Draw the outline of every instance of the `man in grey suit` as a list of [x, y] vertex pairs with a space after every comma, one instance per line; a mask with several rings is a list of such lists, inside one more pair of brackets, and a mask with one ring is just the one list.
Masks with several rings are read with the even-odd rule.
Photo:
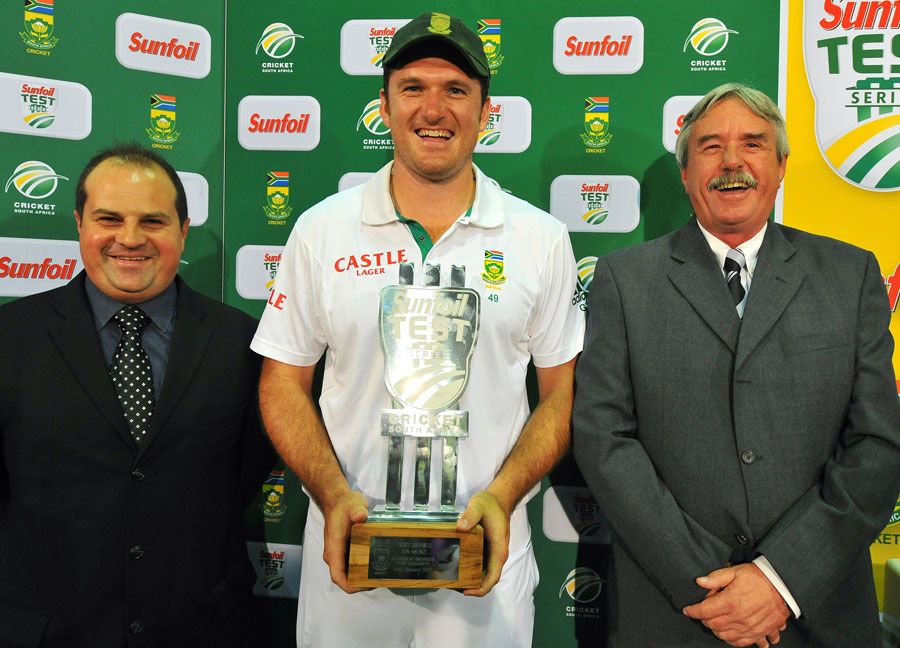
[[888, 328], [890, 314], [880, 272], [873, 254], [850, 245], [768, 222], [787, 163], [788, 147], [783, 118], [768, 96], [739, 84], [726, 84], [711, 91], [686, 115], [676, 154], [695, 217], [679, 230], [651, 242], [606, 255], [598, 261], [589, 299], [589, 320], [584, 352], [577, 368], [574, 453], [589, 486], [615, 528], [609, 600], [610, 645], [622, 647], [768, 646], [856, 648], [882, 646], [868, 545], [885, 523], [900, 488], [900, 413], [891, 363], [893, 344]]

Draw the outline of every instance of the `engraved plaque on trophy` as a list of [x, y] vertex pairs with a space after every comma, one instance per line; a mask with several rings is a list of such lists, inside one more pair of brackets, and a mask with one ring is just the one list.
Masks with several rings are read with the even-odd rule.
[[[483, 530], [480, 525], [468, 532], [458, 532], [455, 525], [460, 512], [456, 507], [458, 454], [469, 432], [468, 412], [456, 408], [468, 384], [471, 359], [478, 336], [480, 320], [480, 294], [465, 286], [465, 267], [451, 266], [449, 287], [441, 287], [440, 266], [425, 264], [425, 286], [413, 286], [413, 264], [401, 263], [399, 284], [385, 286], [380, 293], [379, 330], [385, 361], [385, 383], [392, 399], [392, 407], [381, 411], [380, 432], [387, 444], [387, 471], [385, 504], [370, 511], [367, 522], [352, 527], [348, 573], [352, 587], [436, 588], [477, 588], [482, 581]], [[412, 484], [403, 489], [404, 453], [408, 446], [413, 461]], [[432, 493], [432, 461], [439, 462], [438, 488]]]

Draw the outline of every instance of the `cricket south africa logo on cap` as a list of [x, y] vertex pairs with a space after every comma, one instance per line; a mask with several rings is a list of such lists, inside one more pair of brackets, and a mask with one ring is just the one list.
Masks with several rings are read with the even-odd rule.
[[58, 186], [58, 180], [68, 180], [68, 178], [58, 174], [48, 165], [42, 162], [33, 160], [24, 162], [18, 165], [7, 181], [5, 187], [5, 193], [14, 187], [21, 195], [27, 198], [39, 200], [47, 197], [54, 193]]
[[608, 96], [585, 97], [584, 106], [584, 131], [581, 135], [582, 140], [586, 147], [586, 152], [593, 153], [603, 153], [613, 138], [610, 128], [610, 100]]
[[176, 97], [172, 95], [152, 94], [149, 97], [149, 113], [150, 127], [144, 130], [153, 143], [153, 148], [172, 149], [172, 144], [179, 138], [180, 134], [176, 129]]
[[806, 72], [815, 102], [815, 133], [817, 144], [826, 163], [841, 178], [860, 189], [883, 192], [900, 190], [900, 29], [900, 4], [867, 1], [842, 3], [831, 0], [812, 2], [806, 0], [803, 18], [803, 44]]
[[495, 75], [502, 64], [505, 58], [501, 53], [501, 19], [497, 18], [484, 18], [478, 20], [477, 28], [476, 32], [483, 44], [483, 48], [486, 56], [491, 75]]
[[60, 41], [54, 32], [54, 0], [24, 0], [24, 31], [19, 34], [25, 44], [27, 53], [42, 55], [50, 55], [50, 50]]
[[290, 204], [290, 190], [289, 186], [290, 174], [286, 171], [271, 171], [267, 173], [266, 186], [266, 205], [262, 208], [269, 220], [269, 224], [284, 224], [286, 220], [292, 213], [292, 208]]
[[427, 29], [430, 32], [441, 35], [448, 35], [451, 33], [450, 24], [451, 19], [449, 15], [441, 13], [433, 13], [431, 16], [430, 23]]

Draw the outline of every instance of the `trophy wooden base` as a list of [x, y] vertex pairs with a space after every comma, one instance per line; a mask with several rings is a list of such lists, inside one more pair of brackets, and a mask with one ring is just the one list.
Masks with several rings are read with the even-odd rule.
[[480, 524], [468, 532], [457, 532], [455, 522], [413, 522], [391, 521], [354, 524], [352, 528], [349, 555], [348, 579], [351, 586], [363, 588], [387, 587], [392, 588], [453, 588], [463, 589], [479, 587], [482, 581], [483, 545], [483, 529]]

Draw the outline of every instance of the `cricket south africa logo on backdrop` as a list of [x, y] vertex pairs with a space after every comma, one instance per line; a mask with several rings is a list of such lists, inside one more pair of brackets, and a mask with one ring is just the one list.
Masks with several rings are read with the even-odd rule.
[[609, 96], [585, 97], [584, 118], [584, 131], [581, 135], [582, 140], [586, 147], [586, 153], [604, 153], [613, 136], [610, 131], [609, 122]]
[[24, 31], [19, 33], [26, 46], [26, 51], [31, 54], [50, 55], [50, 50], [58, 43], [59, 39], [54, 32], [54, 0], [24, 0]]
[[708, 17], [697, 21], [691, 29], [683, 45], [683, 52], [688, 52], [689, 48], [696, 54], [704, 58], [693, 58], [690, 63], [692, 71], [726, 71], [727, 58], [719, 57], [724, 51], [728, 44], [730, 35], [739, 33], [734, 30], [728, 29], [722, 21], [716, 18]]
[[495, 75], [502, 64], [505, 58], [501, 53], [501, 19], [486, 19], [478, 19], [477, 29], [477, 33], [483, 44], [483, 48], [486, 56], [491, 75]]
[[4, 191], [8, 193], [13, 186], [23, 197], [38, 200], [46, 198], [55, 192], [58, 186], [58, 180], [68, 180], [68, 178], [58, 174], [48, 165], [42, 162], [33, 160], [21, 163], [7, 180]]
[[376, 98], [370, 101], [364, 106], [356, 124], [356, 131], [361, 132], [365, 135], [372, 135], [363, 138], [362, 143], [363, 150], [393, 150], [393, 142], [390, 129], [384, 122], [380, 113], [380, 99]]
[[284, 224], [291, 213], [289, 186], [290, 174], [286, 171], [271, 171], [267, 173], [266, 188], [266, 205], [262, 208], [269, 220], [269, 224]]
[[261, 64], [261, 71], [267, 73], [293, 73], [293, 62], [280, 61], [293, 52], [296, 40], [305, 38], [301, 35], [294, 32], [288, 24], [276, 22], [269, 25], [263, 30], [255, 49], [257, 56], [262, 50], [266, 56], [277, 61], [266, 61]]
[[180, 134], [176, 129], [176, 96], [157, 94], [151, 94], [149, 98], [150, 109], [149, 113], [150, 127], [144, 130], [153, 143], [151, 147], [169, 150], [173, 148], [172, 144], [179, 138]]
[[815, 101], [815, 134], [819, 149], [830, 168], [846, 181], [862, 189], [872, 191], [900, 191], [900, 6], [895, 2], [837, 2], [833, 0], [806, 1], [804, 5], [803, 45], [806, 71]]
[[584, 604], [594, 602], [600, 595], [602, 590], [603, 580], [593, 569], [586, 567], [577, 567], [571, 570], [564, 580], [557, 597], [562, 597], [564, 593], [568, 595], [575, 602]]

